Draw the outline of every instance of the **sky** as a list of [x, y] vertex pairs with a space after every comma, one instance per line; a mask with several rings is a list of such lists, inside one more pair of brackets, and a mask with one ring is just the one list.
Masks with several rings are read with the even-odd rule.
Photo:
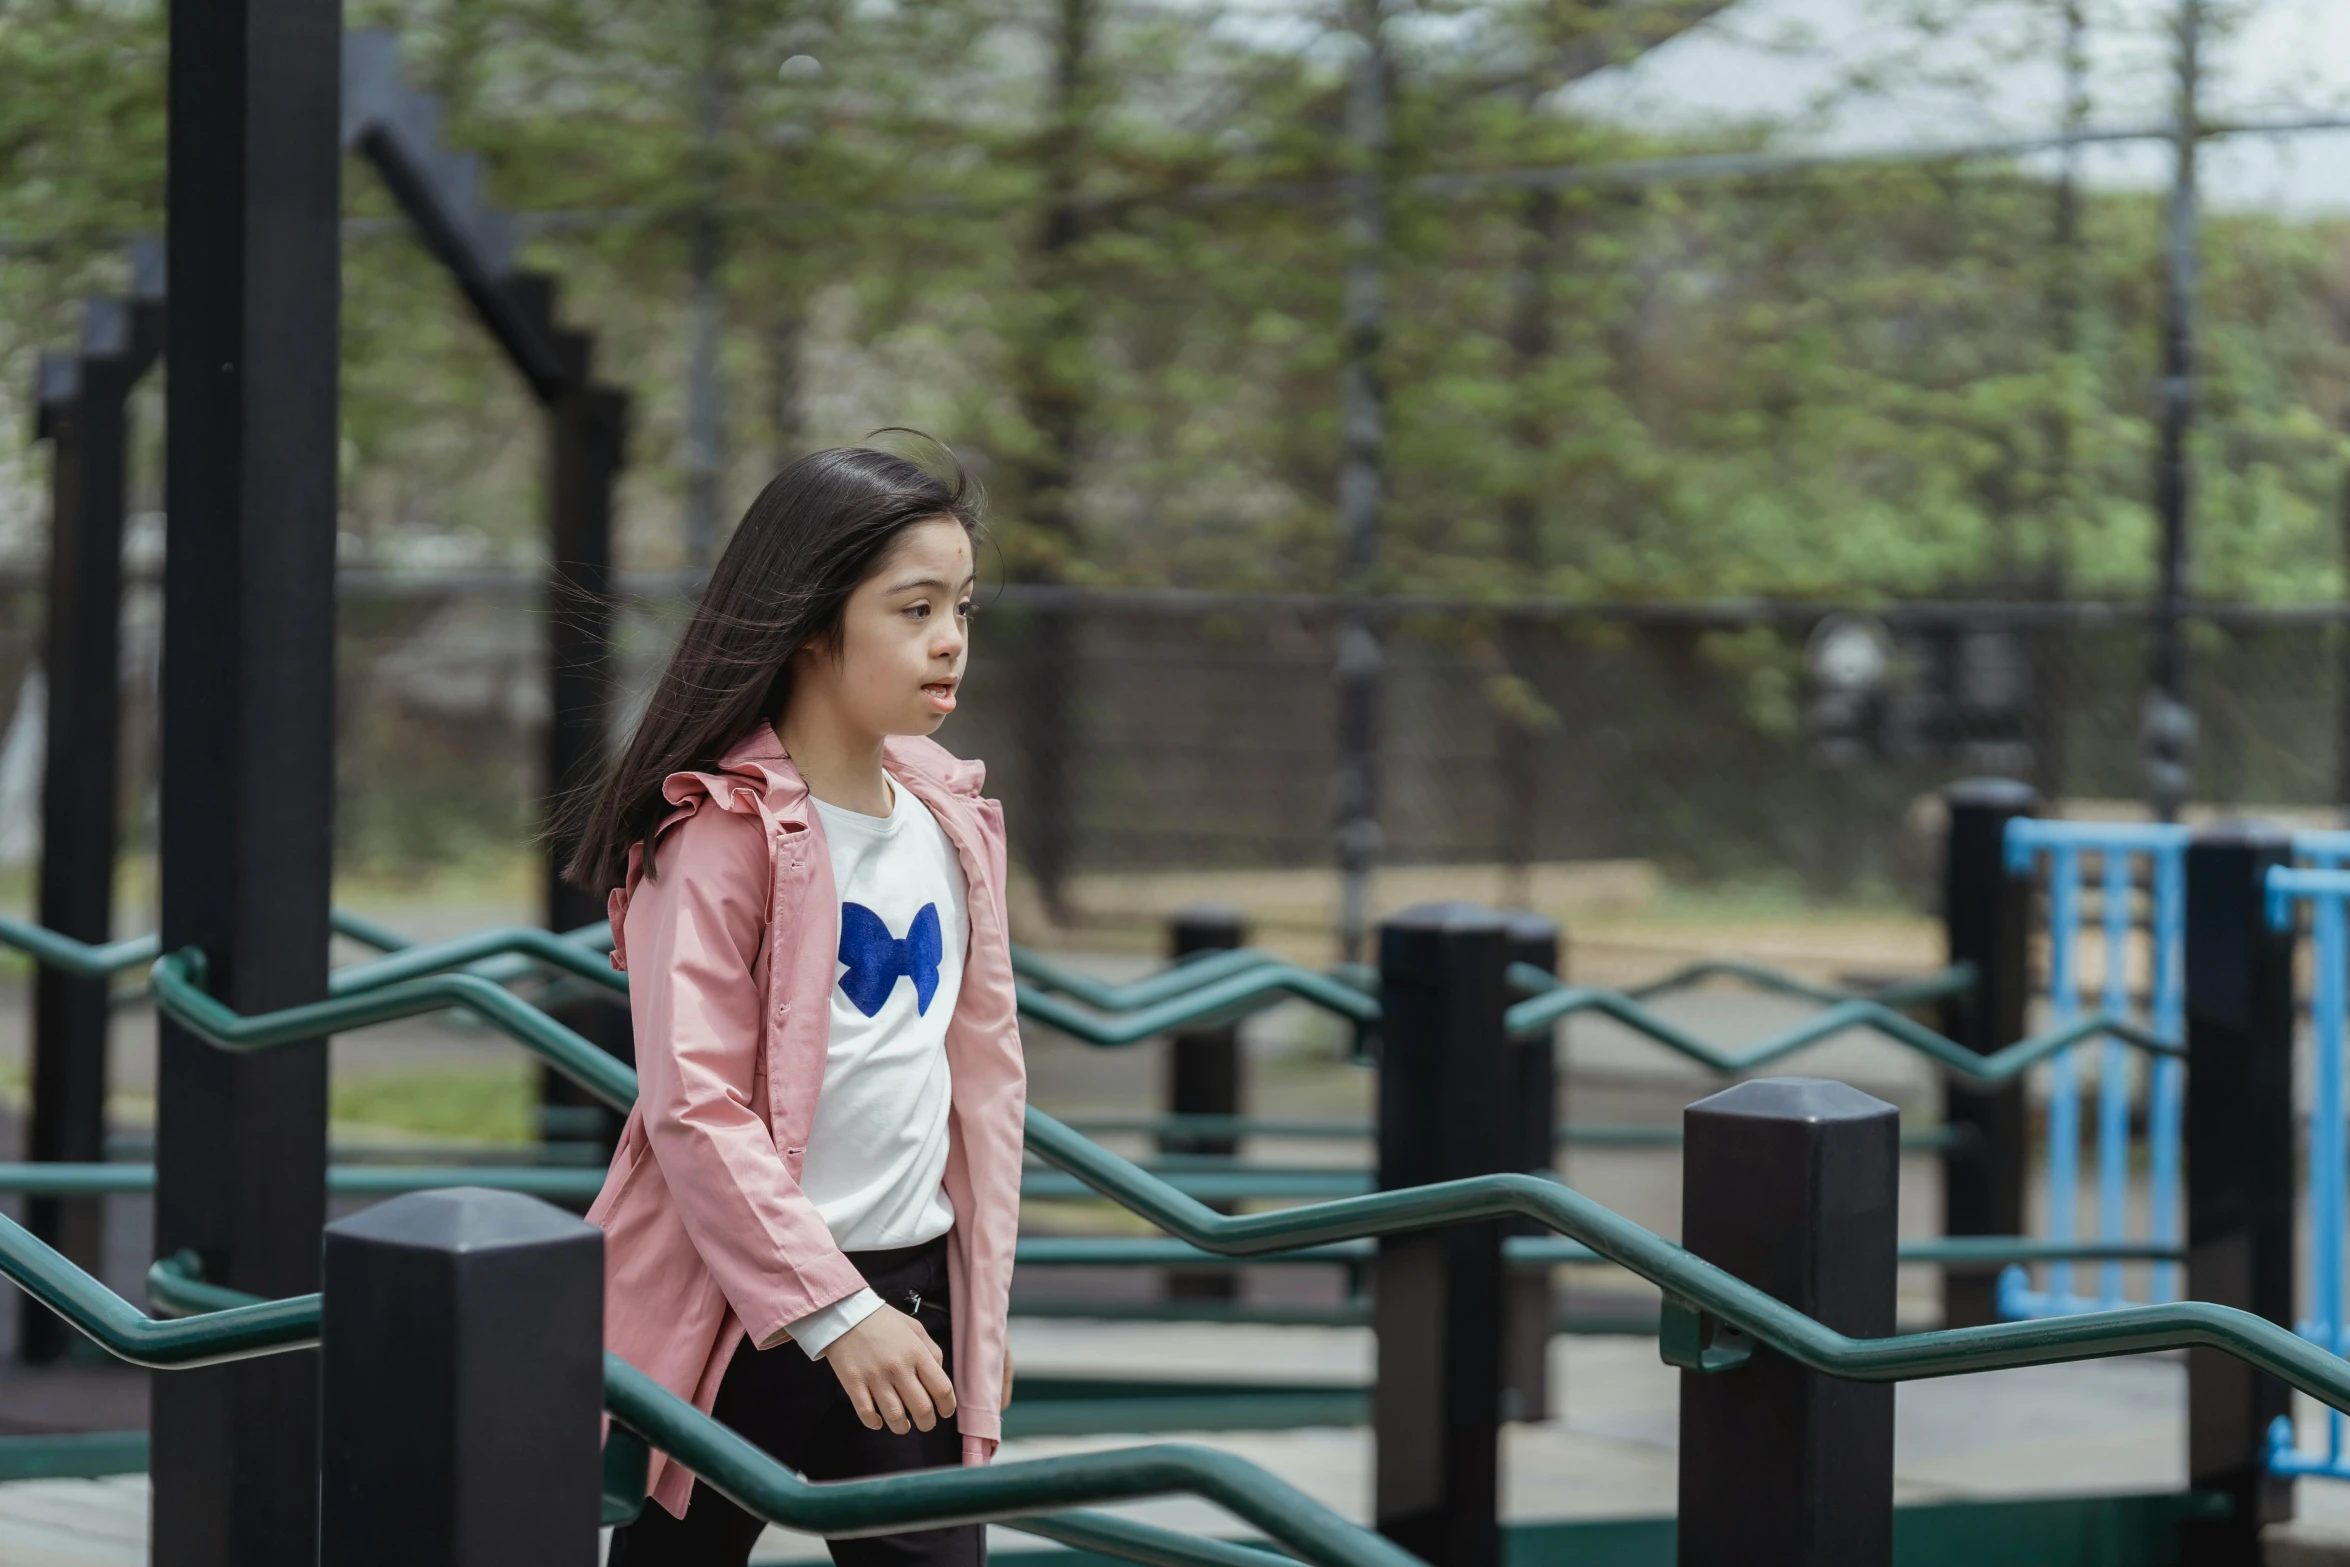
[[[2051, 133], [2062, 125], [2064, 96], [2055, 0], [1739, 0], [1716, 19], [1628, 65], [1600, 73], [1568, 89], [1564, 102], [1579, 111], [1658, 130], [1764, 121], [1784, 126], [1774, 144], [1795, 150], [1938, 146]], [[2206, 121], [2350, 114], [2350, 0], [2205, 0], [2208, 23], [2202, 102]], [[2292, 136], [2236, 136], [2207, 143], [2201, 168], [2204, 191], [2214, 205], [2308, 216], [2350, 214], [2350, 130]], [[2172, 26], [2179, 0], [2086, 0], [2089, 124], [2137, 127], [2167, 122], [2175, 86]], [[2143, 188], [2168, 183], [2170, 151], [2157, 143], [2083, 149], [2083, 177], [2096, 184]], [[1929, 3], [1951, 20], [1931, 35], [1907, 19]]]

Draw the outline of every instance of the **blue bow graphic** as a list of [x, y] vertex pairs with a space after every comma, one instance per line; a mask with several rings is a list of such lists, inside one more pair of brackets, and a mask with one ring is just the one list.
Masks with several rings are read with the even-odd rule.
[[883, 918], [863, 905], [845, 901], [841, 907], [841, 930], [838, 959], [848, 967], [838, 980], [843, 993], [867, 1018], [876, 1015], [888, 999], [900, 975], [911, 979], [916, 990], [918, 1015], [925, 1014], [937, 990], [943, 951], [942, 927], [935, 903], [925, 905], [912, 919], [905, 939], [893, 938]]

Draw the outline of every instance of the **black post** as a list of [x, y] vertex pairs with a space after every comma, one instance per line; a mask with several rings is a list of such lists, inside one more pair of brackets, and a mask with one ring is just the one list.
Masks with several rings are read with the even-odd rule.
[[602, 1409], [602, 1233], [579, 1219], [520, 1194], [459, 1188], [406, 1195], [337, 1222], [325, 1231], [322, 1348], [321, 1528], [318, 1559], [335, 1567], [508, 1567], [524, 1563], [590, 1565], [595, 1559], [600, 1501], [599, 1426]]
[[[162, 346], [162, 252], [150, 243], [136, 254], [137, 295], [89, 301], [79, 356], [44, 360], [38, 436], [52, 442], [52, 531], [44, 654], [46, 690], [38, 918], [49, 929], [92, 943], [111, 940], [119, 801], [121, 543], [130, 449], [129, 395]], [[29, 1155], [34, 1161], [103, 1161], [109, 1013], [105, 978], [79, 978], [45, 966], [35, 972]], [[104, 1199], [31, 1198], [26, 1206], [29, 1229], [88, 1271], [99, 1271], [103, 1247]], [[54, 1362], [77, 1336], [28, 1295], [19, 1306], [19, 1355], [30, 1363]]]
[[2197, 321], [2201, 279], [2198, 154], [2205, 131], [2199, 111], [2204, 0], [2177, 0], [2172, 182], [2165, 218], [2163, 360], [2154, 501], [2160, 525], [2159, 580], [2152, 627], [2154, 647], [2141, 730], [2150, 803], [2158, 821], [2175, 822], [2192, 787], [2196, 720], [2189, 702], [2185, 624], [2189, 585], [2193, 466], [2190, 449], [2197, 413]]
[[[2188, 849], [2185, 955], [2188, 1044], [2186, 1120], [2189, 1291], [2193, 1298], [2237, 1307], [2289, 1328], [2294, 1324], [2296, 1133], [2293, 1110], [2294, 936], [2269, 928], [2264, 910], [2266, 871], [2291, 861], [2290, 838], [2265, 824], [2224, 824], [2199, 833]], [[2261, 1526], [2293, 1517], [2293, 1483], [2267, 1475], [2265, 1457], [2269, 1425], [2292, 1408], [2287, 1385], [2215, 1351], [2189, 1350], [2189, 1484], [2231, 1497], [2230, 1517], [2189, 1522], [2182, 1540], [2184, 1567], [2257, 1567]]]
[[1022, 856], [1037, 880], [1049, 917], [1058, 924], [1069, 917], [1067, 882], [1074, 870], [1079, 840], [1078, 804], [1075, 774], [1079, 759], [1076, 741], [1078, 673], [1082, 634], [1075, 603], [1064, 601], [1036, 605], [1027, 612], [1027, 637], [1024, 645], [1019, 735], [1023, 756]]
[[[1505, 1418], [1533, 1423], [1551, 1416], [1548, 1357], [1556, 1303], [1549, 1270], [1512, 1270], [1505, 1279], [1502, 1402]], [[1545, 1030], [1540, 1036], [1509, 1041], [1507, 1107], [1515, 1169], [1547, 1175], [1556, 1168], [1556, 1136], [1559, 1122], [1555, 1030]], [[1508, 960], [1557, 976], [1562, 965], [1562, 941], [1557, 923], [1537, 914], [1516, 911], [1507, 916]], [[1528, 1220], [1512, 1229], [1529, 1234], [1548, 1233], [1543, 1227]]]
[[[1688, 1250], [1844, 1334], [1887, 1337], [1895, 1331], [1899, 1132], [1896, 1108], [1842, 1083], [1794, 1078], [1748, 1080], [1685, 1110], [1683, 1241]], [[1678, 1561], [1691, 1567], [1889, 1567], [1892, 1557], [1894, 1387], [1832, 1379], [1758, 1345], [1749, 1363], [1733, 1371], [1681, 1374]]]
[[[1378, 1344], [1373, 1410], [1376, 1446], [1375, 1518], [1379, 1532], [1436, 1567], [1498, 1567], [1498, 1440], [1501, 1409], [1502, 1221], [1488, 1221], [1380, 1239], [1375, 1267], [1374, 1323]], [[1507, 1170], [1516, 1162], [1505, 1116], [1509, 1061], [1502, 1029], [1507, 930], [1501, 916], [1469, 904], [1427, 904], [1396, 914], [1380, 926], [1383, 1019], [1379, 1089], [1379, 1187], [1388, 1190]]]
[[[2007, 872], [2004, 844], [2008, 821], [2038, 814], [2042, 800], [2028, 785], [2004, 779], [1975, 779], [1954, 784], [1944, 794], [1948, 818], [1942, 894], [1948, 961], [1973, 965], [1975, 986], [1943, 1002], [1941, 1030], [1980, 1056], [1992, 1054], [2024, 1037], [2030, 985], [2028, 945], [2033, 883]], [[2025, 1225], [2028, 1115], [2021, 1081], [1984, 1091], [1946, 1077], [1943, 1090], [1943, 1118], [1955, 1141], [1943, 1163], [1943, 1230], [1946, 1235], [2021, 1235]], [[1996, 1272], [1943, 1270], [1943, 1323], [1952, 1328], [1996, 1322]]]
[[[1170, 1114], [1236, 1117], [1242, 1114], [1242, 1065], [1237, 1024], [1228, 1022], [1220, 1026], [1177, 1033], [1168, 1044], [1166, 1105]], [[1247, 918], [1237, 907], [1210, 904], [1181, 909], [1169, 923], [1171, 954], [1178, 962], [1202, 954], [1234, 950], [1247, 945]], [[1232, 1300], [1238, 1295], [1238, 1274], [1227, 1271], [1180, 1269], [1170, 1271], [1166, 1281], [1168, 1298]], [[1170, 1132], [1161, 1135], [1160, 1146], [1163, 1153], [1231, 1156], [1240, 1148], [1238, 1138]]]
[[[340, 8], [335, 0], [173, 0], [169, 24], [167, 493], [169, 517], [161, 727], [162, 945], [205, 953], [211, 992], [247, 1014], [314, 1001], [326, 995], [332, 811], [340, 204]], [[227, 1055], [167, 1021], [160, 1026], [155, 1243], [159, 1255], [194, 1248], [210, 1280], [269, 1297], [316, 1290], [325, 1202], [327, 1053], [323, 1039], [251, 1056]], [[307, 1351], [157, 1376], [152, 1393], [152, 1562], [158, 1567], [309, 1567], [317, 1557], [317, 1361]]]
[[[624, 393], [591, 382], [592, 344], [586, 335], [552, 329], [550, 288], [537, 295], [539, 319], [549, 330], [568, 374], [568, 384], [549, 401], [550, 559], [548, 586], [550, 719], [546, 738], [545, 789], [550, 811], [574, 790], [592, 786], [605, 762], [614, 691], [611, 526], [614, 484], [625, 462], [628, 404]], [[542, 1131], [551, 1136], [583, 1134], [608, 1144], [617, 1138], [618, 1121], [607, 1108], [559, 1073], [541, 1071]], [[603, 899], [563, 882], [560, 868], [572, 845], [551, 842], [544, 886], [548, 927], [563, 932], [605, 917]], [[627, 1010], [593, 997], [557, 1009], [562, 1020], [621, 1059], [633, 1062], [633, 1042]]]

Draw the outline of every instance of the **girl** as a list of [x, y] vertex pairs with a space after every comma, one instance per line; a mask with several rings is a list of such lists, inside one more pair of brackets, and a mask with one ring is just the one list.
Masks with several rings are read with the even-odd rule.
[[[607, 1347], [811, 1479], [841, 1479], [992, 1457], [1012, 1381], [1005, 1326], [1017, 1217], [1025, 1085], [1005, 918], [1005, 842], [999, 805], [979, 794], [984, 771], [927, 739], [953, 710], [965, 664], [978, 518], [965, 490], [876, 449], [831, 449], [793, 462], [750, 505], [629, 743], [581, 814], [569, 878], [609, 894], [615, 965], [629, 971], [640, 1092], [590, 1217], [607, 1232]], [[761, 1529], [760, 1521], [656, 1453], [647, 1509], [613, 1540], [612, 1567], [740, 1567]], [[839, 1567], [977, 1567], [984, 1531], [970, 1526], [832, 1543]]]

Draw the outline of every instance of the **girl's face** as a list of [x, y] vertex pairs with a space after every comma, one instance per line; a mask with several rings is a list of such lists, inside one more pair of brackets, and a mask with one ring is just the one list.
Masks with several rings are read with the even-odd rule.
[[935, 518], [905, 528], [882, 558], [880, 566], [852, 591], [843, 609], [836, 645], [803, 649], [796, 659], [795, 692], [814, 695], [841, 720], [871, 736], [931, 735], [956, 708], [956, 694], [965, 666], [975, 575], [972, 545], [966, 530], [951, 518]]

